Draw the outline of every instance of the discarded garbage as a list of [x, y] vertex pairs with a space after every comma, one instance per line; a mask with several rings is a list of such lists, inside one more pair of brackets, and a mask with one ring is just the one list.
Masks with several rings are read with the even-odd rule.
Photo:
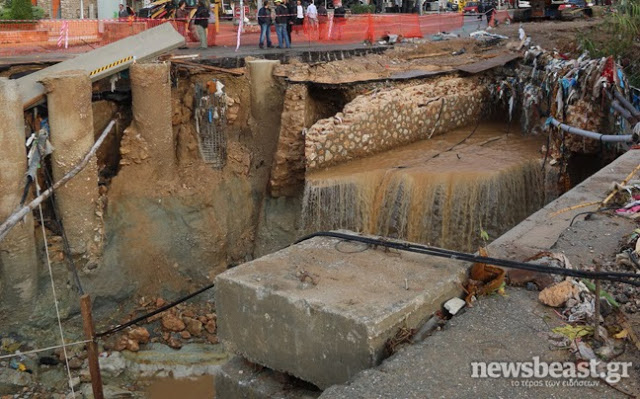
[[466, 304], [466, 302], [459, 298], [455, 297], [445, 302], [444, 307], [451, 315], [456, 315]]
[[594, 330], [593, 327], [589, 326], [580, 325], [574, 326], [568, 324], [561, 327], [557, 327], [551, 330], [555, 333], [565, 335], [569, 340], [574, 340], [578, 338], [587, 336], [592, 335]]

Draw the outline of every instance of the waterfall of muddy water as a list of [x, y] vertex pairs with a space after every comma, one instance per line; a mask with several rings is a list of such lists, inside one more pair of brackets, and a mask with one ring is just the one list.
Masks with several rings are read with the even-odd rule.
[[494, 239], [540, 208], [544, 201], [543, 174], [541, 169], [540, 138], [511, 133], [507, 135], [507, 125], [494, 123], [481, 123], [471, 138], [451, 151], [443, 152], [469, 135], [474, 126], [458, 129], [432, 139], [418, 142], [379, 154], [308, 174], [306, 178], [303, 206], [303, 225], [308, 232], [342, 228], [460, 250], [474, 250], [481, 243], [480, 232], [481, 227]]

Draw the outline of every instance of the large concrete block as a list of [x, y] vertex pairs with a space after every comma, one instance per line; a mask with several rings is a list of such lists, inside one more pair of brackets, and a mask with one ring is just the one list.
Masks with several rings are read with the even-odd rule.
[[390, 251], [335, 239], [317, 237], [229, 270], [217, 277], [216, 301], [220, 336], [230, 350], [242, 355], [253, 362], [290, 374], [323, 388], [347, 381], [358, 372], [379, 364], [384, 357], [385, 342], [403, 327], [414, 328], [440, 308], [444, 301], [461, 293], [460, 283], [465, 277], [466, 266], [462, 263], [411, 253]]

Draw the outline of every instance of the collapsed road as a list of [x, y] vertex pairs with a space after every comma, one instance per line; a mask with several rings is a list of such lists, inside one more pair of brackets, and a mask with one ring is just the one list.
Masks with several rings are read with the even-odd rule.
[[[131, 397], [310, 398], [524, 396], [596, 397], [637, 393], [638, 369], [618, 369], [619, 375], [593, 376], [555, 387], [546, 375], [525, 390], [506, 379], [472, 377], [471, 362], [531, 361], [535, 355], [546, 362], [638, 363], [638, 233], [638, 116], [623, 68], [612, 58], [570, 58], [536, 45], [485, 34], [433, 42], [417, 40], [373, 50], [319, 50], [298, 60], [237, 57], [233, 62], [175, 58], [169, 51], [182, 43], [168, 23], [156, 28], [168, 40], [156, 41], [142, 33], [118, 45], [107, 46], [16, 79], [0, 78], [0, 97], [5, 124], [1, 127], [0, 244], [1, 319], [0, 394], [24, 397]], [[6, 76], [22, 73], [23, 65], [6, 69]]]

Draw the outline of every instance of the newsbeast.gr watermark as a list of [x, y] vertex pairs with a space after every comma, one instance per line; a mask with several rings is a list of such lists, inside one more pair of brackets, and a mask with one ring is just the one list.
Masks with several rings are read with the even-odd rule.
[[524, 387], [547, 386], [582, 386], [589, 387], [598, 385], [598, 379], [603, 379], [608, 383], [615, 384], [623, 378], [629, 377], [629, 370], [632, 366], [632, 362], [612, 362], [606, 363], [594, 359], [578, 363], [568, 362], [548, 362], [542, 361], [536, 356], [531, 361], [517, 362], [471, 362], [471, 378], [504, 378], [513, 379], [512, 386]]

